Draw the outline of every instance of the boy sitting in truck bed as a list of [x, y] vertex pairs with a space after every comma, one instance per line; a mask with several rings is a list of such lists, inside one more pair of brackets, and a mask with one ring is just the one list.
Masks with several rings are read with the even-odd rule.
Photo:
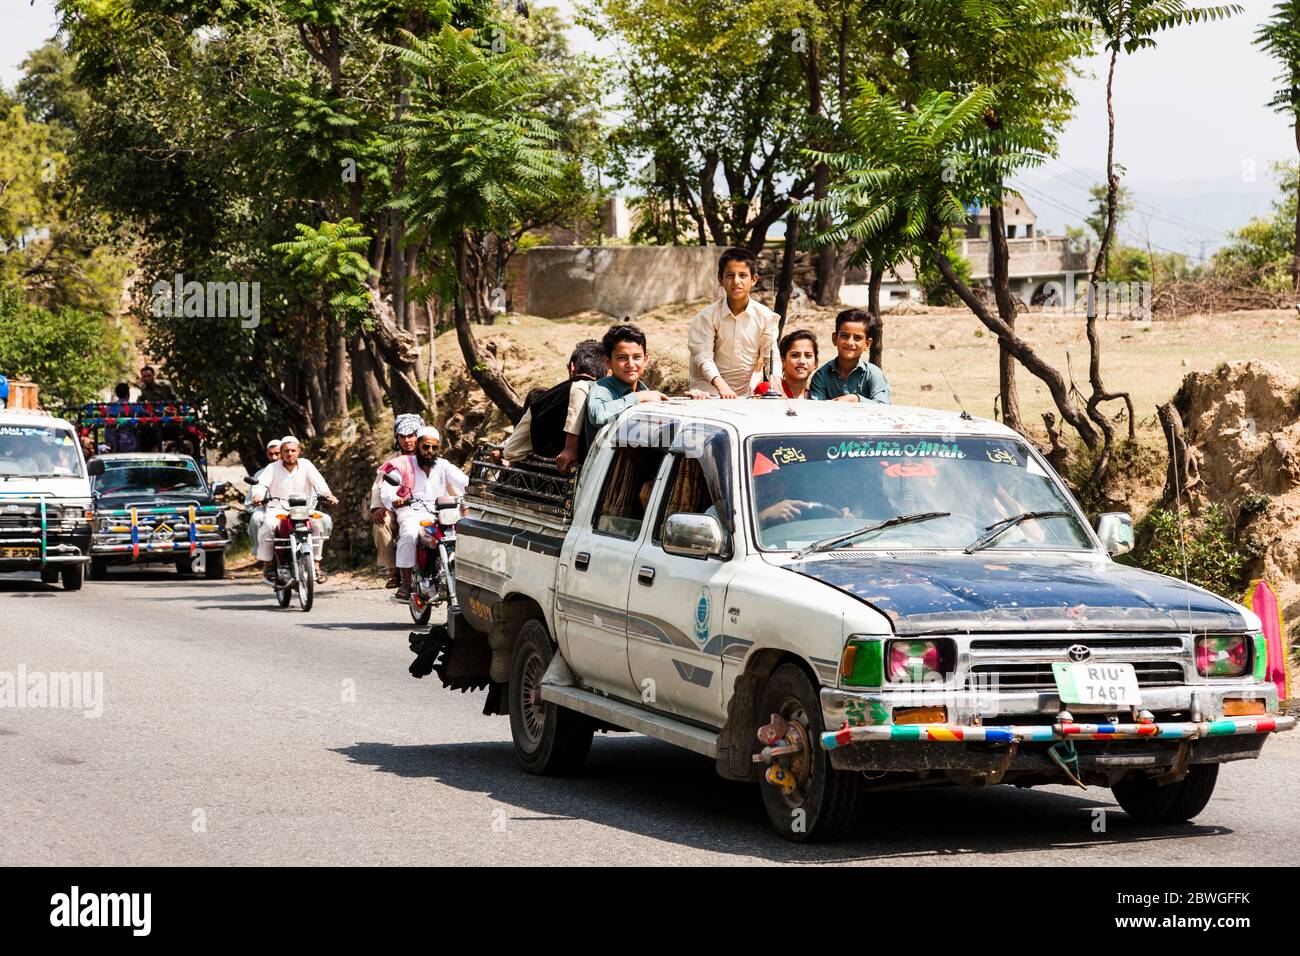
[[836, 315], [834, 340], [838, 354], [818, 369], [811, 379], [810, 393], [813, 400], [833, 400], [889, 404], [891, 399], [890, 387], [882, 370], [867, 360], [866, 356], [872, 341], [872, 320], [870, 314], [860, 309], [847, 309]]
[[501, 459], [507, 464], [532, 454], [555, 459], [557, 469], [564, 474], [578, 461], [580, 438], [584, 428], [585, 406], [593, 382], [607, 374], [605, 351], [600, 341], [589, 339], [579, 343], [570, 356], [567, 379], [549, 389], [543, 389], [538, 397], [527, 402], [527, 408], [510, 437], [500, 450]]

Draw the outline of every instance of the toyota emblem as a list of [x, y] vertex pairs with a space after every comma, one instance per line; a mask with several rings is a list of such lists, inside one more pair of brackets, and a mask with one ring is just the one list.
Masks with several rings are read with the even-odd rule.
[[1070, 661], [1077, 663], [1087, 661], [1091, 656], [1091, 651], [1089, 647], [1081, 644], [1073, 644], [1067, 650], [1067, 655]]

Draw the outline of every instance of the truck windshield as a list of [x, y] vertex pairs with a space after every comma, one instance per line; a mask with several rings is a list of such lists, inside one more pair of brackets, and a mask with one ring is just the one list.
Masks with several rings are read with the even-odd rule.
[[[866, 435], [811, 436], [806, 434], [756, 437], [750, 442], [749, 459], [754, 517], [760, 546], [765, 550], [797, 550], [898, 516], [940, 512], [927, 520], [898, 523], [847, 541], [840, 549], [965, 549], [1005, 524], [1005, 529], [980, 546], [980, 550], [1090, 550], [1094, 545], [1066, 495], [1058, 487], [1044, 464], [1024, 443], [1011, 439], [991, 439], [930, 435], [901, 438]], [[1068, 512], [1063, 516], [1042, 514], [1036, 518], [1008, 521], [1025, 513]]]
[[21, 478], [56, 477], [79, 477], [83, 475], [78, 443], [71, 429], [52, 426], [0, 425], [0, 480]]
[[176, 493], [201, 494], [205, 492], [203, 481], [196, 467], [187, 459], [140, 459], [114, 460], [110, 457], [105, 457], [105, 472], [94, 479], [93, 491], [99, 495]]

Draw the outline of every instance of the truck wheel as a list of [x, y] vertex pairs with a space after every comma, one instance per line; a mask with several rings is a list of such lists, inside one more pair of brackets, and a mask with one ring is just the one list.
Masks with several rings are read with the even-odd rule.
[[62, 569], [61, 573], [63, 588], [67, 591], [77, 591], [82, 588], [83, 580], [83, 565], [79, 564], [67, 565]]
[[192, 557], [186, 556], [175, 559], [174, 563], [177, 573], [182, 576], [189, 576], [193, 574]]
[[108, 566], [106, 560], [101, 558], [91, 558], [88, 575], [91, 581], [101, 581], [106, 579]]
[[1210, 801], [1216, 783], [1219, 764], [1195, 764], [1190, 767], [1186, 776], [1179, 782], [1160, 786], [1153, 777], [1131, 777], [1114, 785], [1111, 790], [1121, 807], [1131, 818], [1144, 823], [1182, 823], [1190, 820], [1199, 814]]
[[549, 635], [542, 621], [533, 618], [523, 625], [515, 644], [509, 682], [509, 715], [515, 751], [525, 771], [535, 774], [561, 774], [580, 770], [592, 744], [593, 724], [582, 715], [540, 700], [541, 680], [554, 653]]
[[224, 559], [225, 555], [224, 551], [208, 551], [205, 556], [205, 562], [204, 573], [205, 579], [212, 580], [218, 580], [224, 578], [225, 564]]
[[787, 662], [772, 672], [763, 691], [760, 715], [778, 714], [793, 724], [804, 745], [803, 751], [789, 758], [787, 771], [793, 779], [794, 789], [787, 793], [781, 787], [764, 779], [760, 784], [764, 804], [773, 827], [785, 838], [795, 842], [812, 842], [835, 839], [844, 836], [855, 822], [861, 791], [861, 777], [857, 774], [837, 770], [831, 766], [828, 753], [819, 745], [824, 726], [817, 689], [801, 667]]
[[54, 584], [59, 580], [60, 570], [56, 567], [42, 567], [40, 570], [40, 580], [46, 584]]

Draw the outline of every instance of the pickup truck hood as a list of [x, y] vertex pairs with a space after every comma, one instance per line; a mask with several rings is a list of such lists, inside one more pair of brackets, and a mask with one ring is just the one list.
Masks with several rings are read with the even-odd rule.
[[850, 556], [818, 556], [785, 565], [788, 570], [822, 582], [865, 603], [889, 617], [897, 634], [960, 633], [977, 631], [1146, 630], [1241, 630], [1249, 625], [1239, 607], [1204, 590], [1185, 586], [1181, 581], [1093, 557], [1042, 555], [984, 553], [925, 555], [867, 553]]

